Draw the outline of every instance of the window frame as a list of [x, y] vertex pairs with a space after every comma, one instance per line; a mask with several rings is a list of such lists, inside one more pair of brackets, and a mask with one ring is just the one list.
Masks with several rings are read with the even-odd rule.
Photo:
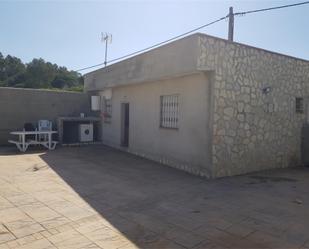
[[304, 101], [305, 102], [303, 97], [296, 97], [295, 100], [295, 112], [298, 114], [304, 114], [305, 112], [305, 105]]
[[[178, 130], [179, 128], [180, 105], [180, 104], [179, 100], [181, 95], [177, 94], [166, 94], [164, 95], [160, 95], [160, 111], [159, 128], [165, 129]], [[168, 121], [164, 119], [166, 119], [173, 119], [175, 120], [170, 120]], [[170, 106], [170, 105], [174, 105], [175, 106]], [[165, 105], [164, 103], [165, 100]]]
[[103, 97], [103, 122], [109, 124], [111, 123], [112, 117], [112, 100], [111, 98], [107, 99], [108, 98]]

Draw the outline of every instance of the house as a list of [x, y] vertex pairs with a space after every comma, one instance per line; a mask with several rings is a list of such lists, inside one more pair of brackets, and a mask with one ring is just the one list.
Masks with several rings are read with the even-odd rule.
[[199, 33], [197, 33], [112, 65], [89, 73], [85, 75], [85, 90], [92, 95], [101, 96], [102, 136], [105, 144], [127, 151], [200, 176], [213, 177], [228, 176], [272, 168], [295, 166], [301, 162], [301, 129], [307, 118], [306, 98], [309, 94], [309, 61], [292, 57]]

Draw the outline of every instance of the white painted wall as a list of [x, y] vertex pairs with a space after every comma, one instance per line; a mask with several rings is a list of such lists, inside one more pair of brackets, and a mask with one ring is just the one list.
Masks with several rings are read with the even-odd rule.
[[[210, 85], [206, 76], [204, 73], [148, 83], [113, 88], [112, 101], [112, 119], [110, 124], [103, 123], [103, 142], [114, 147], [120, 147], [121, 135], [121, 103], [127, 102], [130, 103], [130, 110], [129, 151], [143, 156], [196, 174], [200, 174], [210, 176], [211, 167], [210, 138], [211, 131], [209, 123], [210, 121]], [[160, 95], [179, 94], [180, 111], [179, 118], [179, 130], [160, 128]]]

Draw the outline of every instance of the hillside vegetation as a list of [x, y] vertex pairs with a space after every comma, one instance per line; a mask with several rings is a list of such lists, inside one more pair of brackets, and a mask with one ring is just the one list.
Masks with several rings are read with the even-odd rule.
[[74, 71], [70, 71], [65, 67], [59, 66], [45, 61], [41, 58], [37, 59], [34, 59], [30, 62], [24, 64], [19, 58], [9, 55], [8, 54], [5, 58], [0, 51], [0, 87], [32, 88], [39, 89], [59, 89], [77, 91], [83, 91], [83, 77], [78, 72]]

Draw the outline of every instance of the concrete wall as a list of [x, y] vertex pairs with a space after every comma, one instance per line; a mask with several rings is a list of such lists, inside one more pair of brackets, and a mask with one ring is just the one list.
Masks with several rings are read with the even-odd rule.
[[[165, 164], [188, 171], [194, 174], [209, 176], [211, 175], [211, 150], [210, 106], [210, 86], [207, 78], [205, 74], [201, 73], [188, 76], [153, 82], [128, 86], [116, 87], [112, 89], [112, 116], [111, 123], [104, 123], [103, 128], [103, 142], [114, 147], [121, 148], [121, 103], [129, 102], [130, 106], [130, 115], [129, 144], [128, 151]], [[172, 129], [160, 128], [160, 95], [179, 94], [180, 111], [179, 118], [179, 130]]]
[[10, 138], [9, 133], [10, 131], [21, 130], [26, 122], [36, 123], [40, 119], [47, 119], [55, 122], [58, 116], [71, 116], [78, 115], [82, 112], [88, 114], [90, 113], [90, 101], [88, 95], [83, 93], [63, 92], [57, 91], [28, 89], [6, 88], [0, 88], [0, 145], [7, 144], [7, 140]]
[[190, 74], [196, 70], [197, 59], [198, 55], [198, 35], [194, 35], [176, 41], [123, 61], [92, 72], [85, 75], [85, 90], [87, 91], [103, 89], [106, 87], [112, 87], [146, 82], [150, 82], [155, 80]]
[[[200, 35], [199, 42], [200, 49], [198, 63], [198, 69], [203, 70], [211, 70], [215, 71], [214, 82], [214, 116], [213, 139], [213, 164], [215, 177], [238, 174], [265, 169], [281, 167], [296, 166], [300, 161], [301, 128], [307, 115], [295, 113], [295, 97], [309, 97], [309, 62], [259, 49], [203, 35]], [[262, 89], [269, 86], [271, 90], [268, 94], [262, 94]]]

